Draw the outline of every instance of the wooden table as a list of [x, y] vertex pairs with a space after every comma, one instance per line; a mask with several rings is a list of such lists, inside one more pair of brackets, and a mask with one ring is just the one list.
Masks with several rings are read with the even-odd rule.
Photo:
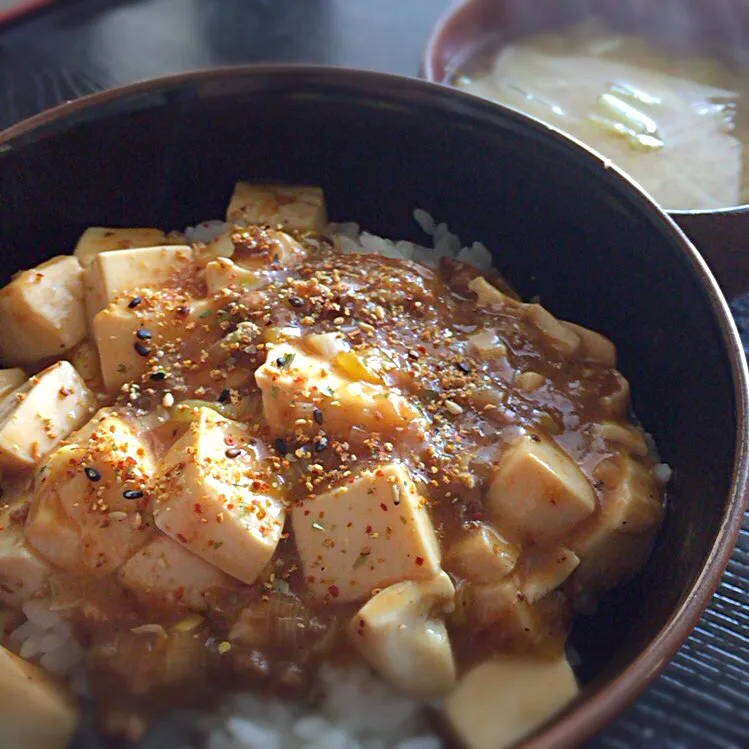
[[[262, 61], [295, 61], [361, 67], [410, 75], [417, 73], [420, 54], [430, 29], [450, 0], [58, 0], [52, 7], [0, 30], [0, 128], [55, 104], [100, 89], [168, 73], [204, 67]], [[591, 747], [613, 749], [647, 748], [658, 749], [736, 749], [749, 747], [749, 520], [722, 586], [692, 637], [653, 687], [615, 723], [591, 743]], [[745, 321], [749, 331], [749, 305]]]

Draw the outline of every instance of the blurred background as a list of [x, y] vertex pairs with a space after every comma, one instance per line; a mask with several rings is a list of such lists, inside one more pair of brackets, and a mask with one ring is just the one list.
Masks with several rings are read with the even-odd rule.
[[[409, 75], [417, 74], [420, 56], [432, 25], [450, 4], [449, 0], [52, 0], [51, 4], [0, 26], [0, 128], [58, 102], [97, 90], [150, 77], [204, 67], [264, 61], [303, 62], [361, 67]], [[0, 9], [20, 5], [19, 0], [0, 0]]]

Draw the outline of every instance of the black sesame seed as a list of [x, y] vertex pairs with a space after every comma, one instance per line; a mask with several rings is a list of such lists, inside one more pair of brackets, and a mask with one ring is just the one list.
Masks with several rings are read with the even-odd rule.
[[166, 379], [166, 372], [162, 371], [156, 371], [150, 374], [150, 380], [155, 381], [162, 381]]
[[460, 362], [455, 366], [462, 372], [468, 375], [471, 371], [471, 366], [464, 362]]
[[288, 447], [285, 440], [282, 438], [277, 438], [275, 441], [275, 447], [278, 453], [283, 456], [287, 455], [288, 451]]
[[329, 442], [328, 438], [323, 436], [317, 441], [316, 441], [314, 446], [316, 452], [322, 452], [329, 447]]
[[291, 306], [296, 308], [300, 308], [304, 306], [304, 302], [301, 298], [294, 296], [295, 297], [290, 297], [288, 301]]
[[323, 413], [318, 407], [313, 410], [313, 416], [314, 420], [317, 424], [322, 425], [324, 420]]
[[125, 490], [122, 495], [124, 499], [130, 500], [134, 500], [142, 498], [144, 496], [144, 492], [140, 490]]
[[217, 399], [218, 403], [224, 403], [230, 398], [231, 394], [231, 388], [226, 388], [222, 390]]
[[137, 338], [144, 340], [150, 340], [152, 337], [152, 333], [148, 330], [144, 328], [140, 328], [136, 333]]
[[97, 483], [101, 478], [101, 474], [95, 469], [91, 467], [86, 467], [84, 470], [86, 477], [90, 480]]
[[232, 459], [239, 457], [243, 452], [240, 448], [234, 447], [235, 448], [230, 448], [225, 451], [226, 457]]
[[132, 298], [128, 305], [128, 307], [132, 309], [138, 306], [142, 301], [142, 297], [141, 296], [137, 296], [133, 298]]
[[139, 341], [134, 344], [135, 351], [141, 356], [144, 357], [148, 357], [151, 352], [149, 348]]

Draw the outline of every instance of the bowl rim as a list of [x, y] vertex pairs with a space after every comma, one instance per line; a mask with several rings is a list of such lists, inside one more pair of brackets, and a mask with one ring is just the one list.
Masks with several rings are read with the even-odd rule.
[[[662, 209], [624, 172], [583, 143], [542, 122], [513, 109], [435, 82], [393, 74], [350, 68], [294, 63], [271, 63], [220, 67], [167, 75], [93, 93], [59, 105], [21, 121], [0, 132], [0, 154], [12, 147], [12, 141], [50, 124], [62, 122], [79, 112], [93, 110], [114, 100], [176, 87], [238, 78], [289, 77], [321, 79], [332, 85], [387, 84], [393, 91], [414, 90], [463, 102], [473, 110], [501, 111], [503, 116], [533, 130], [544, 130], [565, 143], [588, 161], [592, 170], [595, 163], [617, 179], [623, 189], [639, 199], [637, 210], [667, 231], [689, 262], [691, 270], [705, 291], [723, 339], [730, 367], [736, 413], [735, 451], [730, 486], [720, 525], [704, 563], [680, 606], [676, 608], [649, 644], [610, 682], [599, 687], [586, 698], [575, 702], [518, 745], [524, 749], [557, 749], [576, 746], [588, 739], [610, 722], [635, 700], [666, 666], [689, 636], [717, 589], [735, 547], [749, 499], [749, 371], [739, 334], [725, 298], [704, 259], [671, 216]], [[455, 7], [460, 8], [474, 1], [466, 0]]]
[[[437, 75], [437, 62], [441, 57], [441, 51], [452, 28], [459, 18], [472, 12], [472, 7], [477, 6], [486, 0], [457, 0], [444, 11], [430, 31], [420, 60], [419, 75], [428, 81], [445, 85], [450, 85], [444, 78]], [[711, 209], [661, 209], [669, 214], [678, 218], [686, 216], [706, 217], [737, 216], [749, 217], [749, 203], [742, 203], [734, 205]], [[538, 119], [530, 115], [525, 115], [534, 119]], [[518, 112], [513, 107], [507, 107]]]

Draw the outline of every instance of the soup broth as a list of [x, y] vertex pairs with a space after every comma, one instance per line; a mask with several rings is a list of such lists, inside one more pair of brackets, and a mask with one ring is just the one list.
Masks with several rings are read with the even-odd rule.
[[618, 35], [596, 22], [587, 22], [561, 32], [536, 34], [514, 45], [486, 48], [457, 69], [451, 82], [462, 89], [515, 108], [555, 126], [592, 147], [626, 171], [667, 210], [714, 210], [749, 202], [749, 183], [744, 144], [749, 136], [748, 123], [743, 115], [745, 82], [742, 76], [719, 60], [668, 53], [637, 37]]

